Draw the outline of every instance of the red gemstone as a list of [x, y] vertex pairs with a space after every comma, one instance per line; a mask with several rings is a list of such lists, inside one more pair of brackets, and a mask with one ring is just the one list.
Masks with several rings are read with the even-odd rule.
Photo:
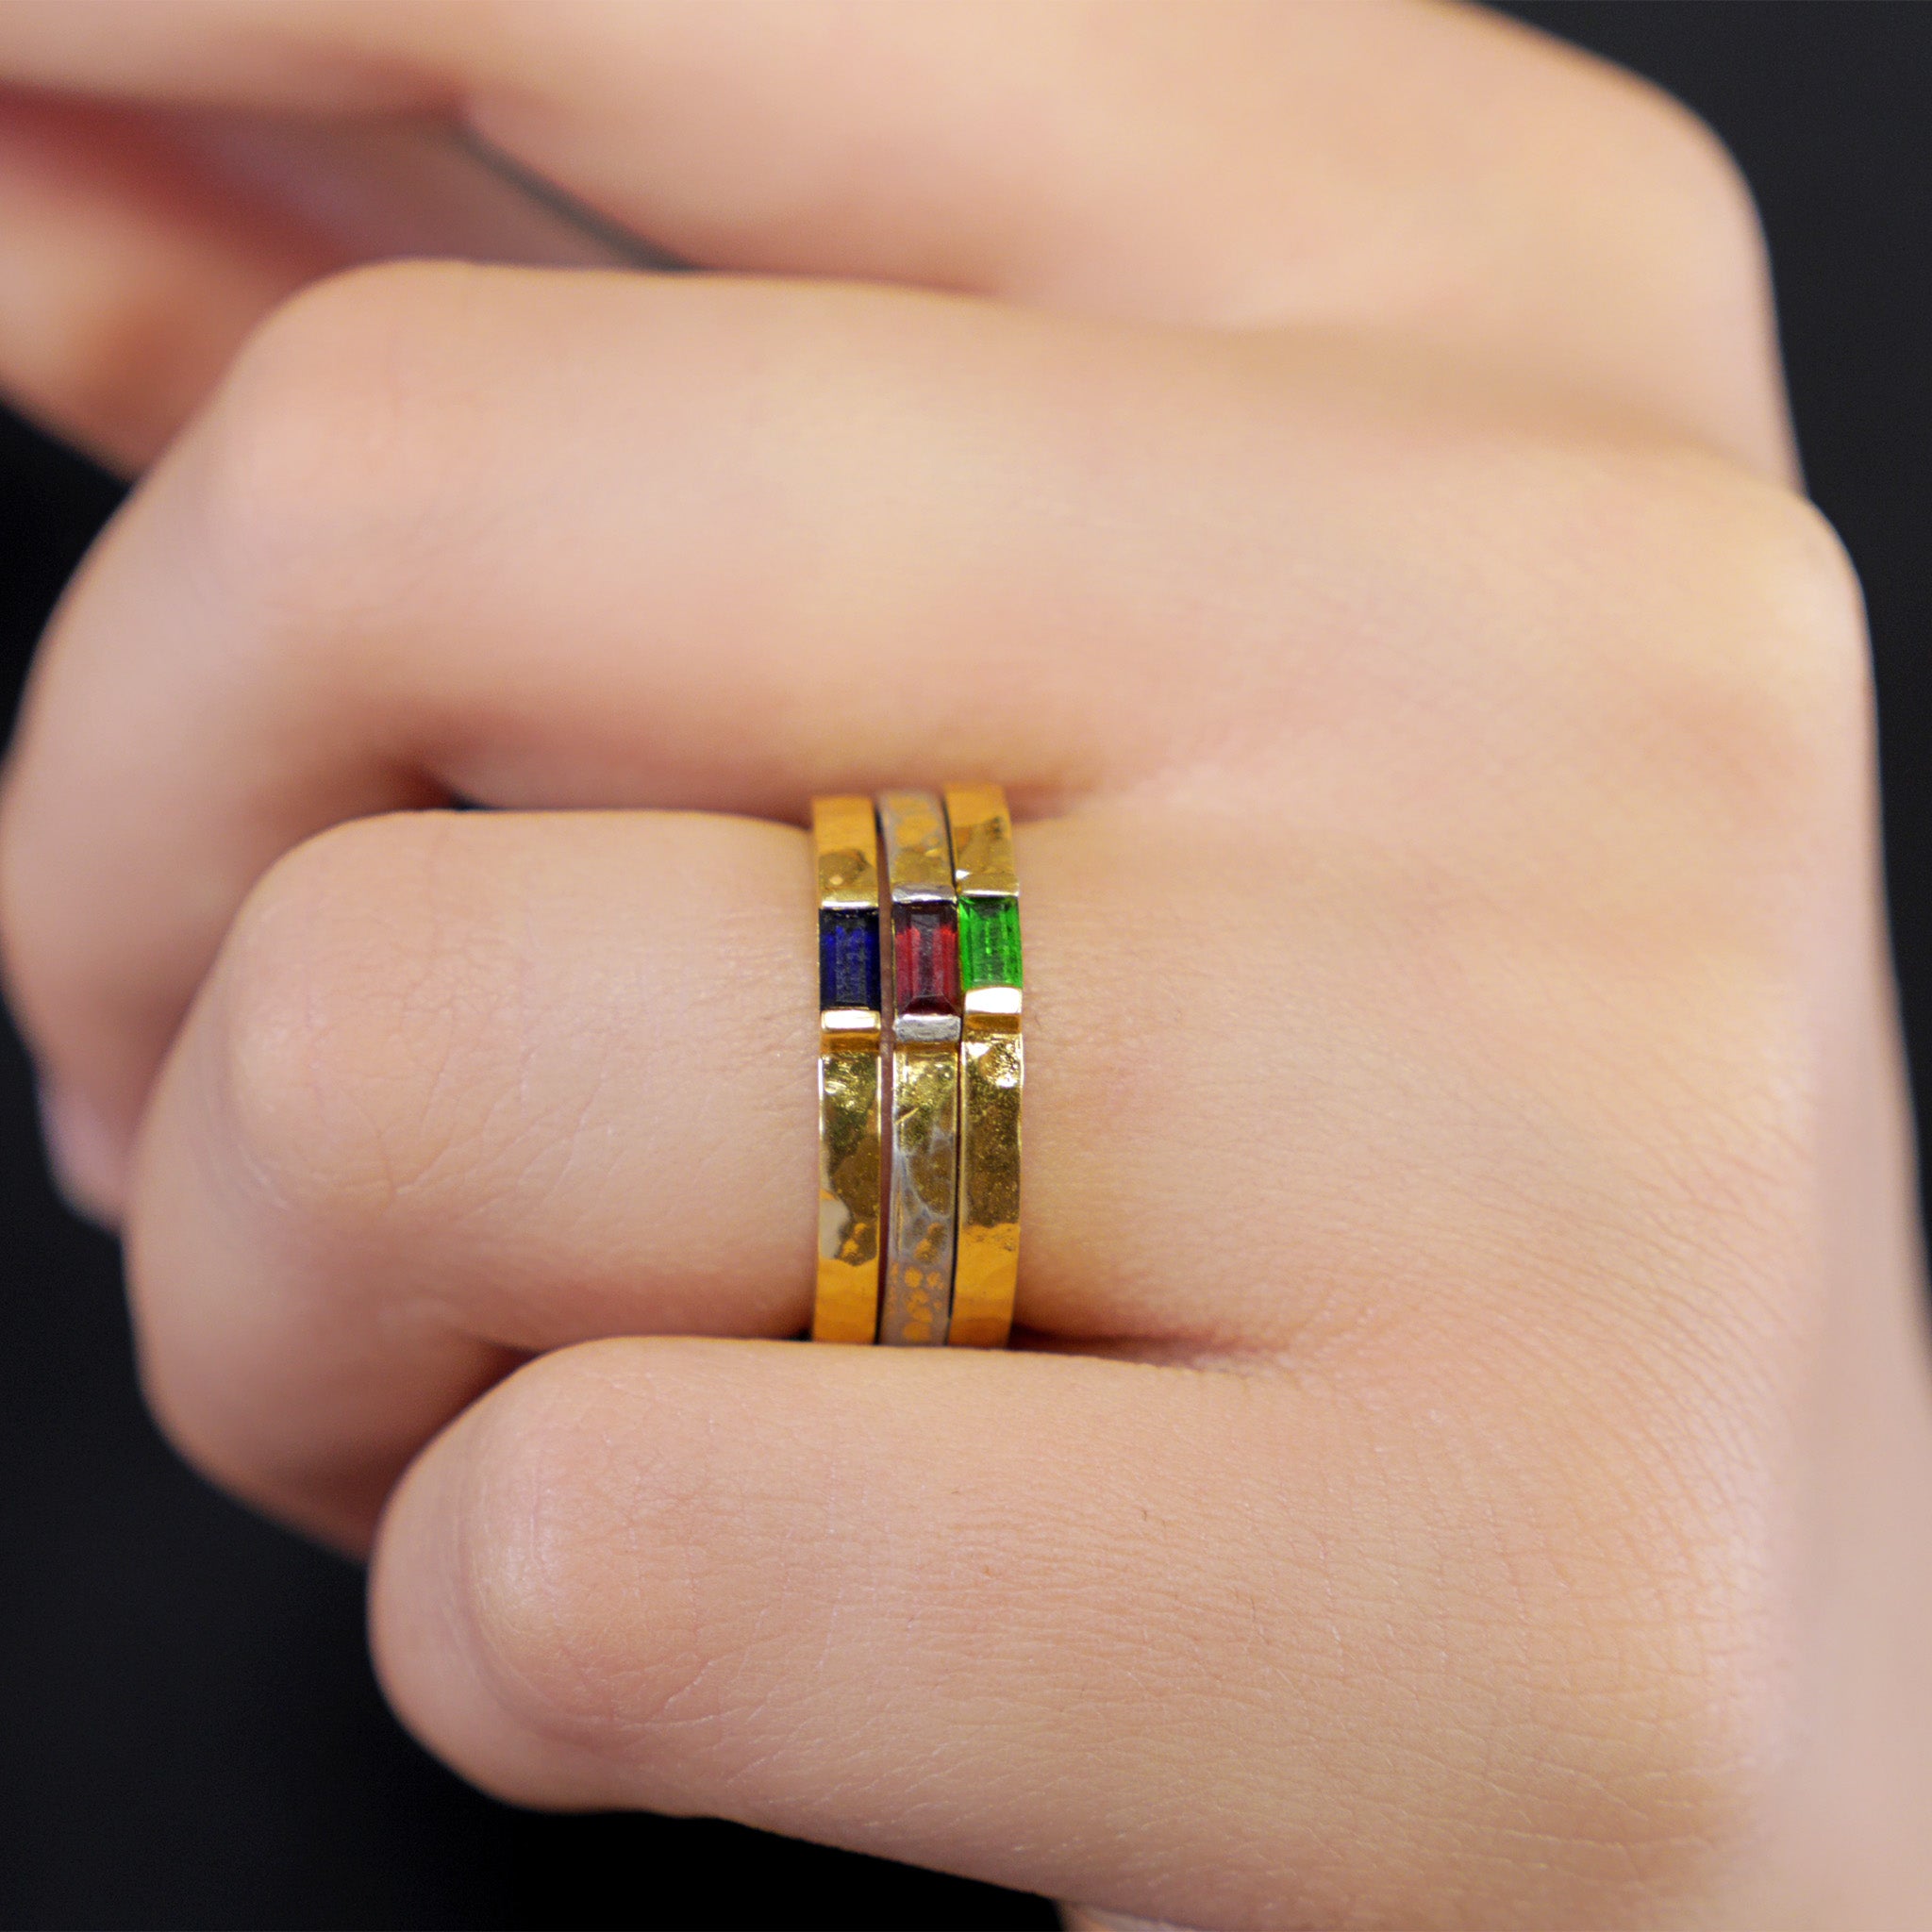
[[901, 1014], [958, 1015], [962, 1008], [957, 921], [954, 908], [947, 904], [904, 906], [894, 908], [895, 1007]]

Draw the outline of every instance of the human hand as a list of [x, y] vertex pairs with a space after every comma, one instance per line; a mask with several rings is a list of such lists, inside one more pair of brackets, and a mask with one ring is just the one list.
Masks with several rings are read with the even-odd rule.
[[[1874, 880], [1868, 696], [1855, 589], [1827, 534], [1792, 494], [1758, 258], [1743, 197], [1703, 137], [1641, 90], [1492, 21], [1427, 9], [459, 8], [99, 2], [0, 8], [0, 73], [142, 106], [23, 102], [0, 126], [18, 256], [0, 320], [0, 375], [48, 419], [131, 464], [168, 445], [57, 622], [13, 761], [1, 846], [10, 969], [75, 1189], [125, 1222], [147, 1378], [164, 1425], [218, 1481], [375, 1561], [375, 1642], [397, 1707], [459, 1770], [523, 1800], [705, 1811], [1195, 1925], [1893, 1925], [1922, 1907], [1925, 1407], [1900, 1080]], [[813, 1255], [811, 877], [795, 821], [810, 792], [985, 773], [1021, 803], [1030, 973], [1025, 1350], [1003, 1357], [800, 1348]], [[236, 112], [454, 111], [542, 178], [721, 277], [434, 265], [328, 280], [256, 326], [276, 297], [389, 239], [559, 263], [608, 254], [425, 133], [252, 124], [228, 189]]]

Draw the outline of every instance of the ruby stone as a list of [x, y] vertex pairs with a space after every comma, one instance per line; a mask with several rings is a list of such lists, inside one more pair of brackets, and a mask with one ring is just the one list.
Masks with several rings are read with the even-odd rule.
[[895, 1008], [900, 1014], [958, 1016], [962, 1006], [956, 909], [949, 904], [917, 905], [894, 907]]

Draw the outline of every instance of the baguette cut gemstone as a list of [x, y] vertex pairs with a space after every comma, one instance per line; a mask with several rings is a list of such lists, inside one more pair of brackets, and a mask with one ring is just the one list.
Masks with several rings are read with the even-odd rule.
[[1022, 986], [1022, 958], [1018, 899], [1010, 895], [963, 897], [958, 906], [959, 945], [963, 981], [966, 989]]
[[880, 1008], [880, 947], [877, 911], [866, 909], [825, 908], [820, 913], [820, 1003], [822, 1009], [855, 1008], [877, 1011]]
[[954, 906], [942, 903], [899, 905], [893, 908], [896, 1011], [905, 1015], [958, 1016], [961, 1008], [958, 937]]

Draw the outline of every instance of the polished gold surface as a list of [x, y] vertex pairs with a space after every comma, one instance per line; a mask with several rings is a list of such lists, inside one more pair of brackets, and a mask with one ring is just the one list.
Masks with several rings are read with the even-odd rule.
[[[869, 1344], [874, 1341], [878, 1315], [884, 1162], [882, 1130], [884, 1068], [879, 1011], [841, 1006], [821, 1011], [818, 1072], [820, 1149], [818, 1255], [812, 1336], [818, 1341]], [[880, 902], [877, 831], [870, 799], [836, 796], [813, 801], [813, 830], [821, 912], [875, 912]]]
[[884, 842], [891, 900], [898, 904], [935, 900], [952, 900], [955, 896], [952, 858], [942, 805], [936, 793], [919, 791], [892, 791], [879, 794], [878, 814]]
[[820, 1142], [819, 1238], [812, 1339], [821, 1341], [869, 1344], [874, 1342], [878, 1320], [882, 1158], [882, 1062], [876, 1024], [869, 1037], [854, 1032], [822, 1033], [819, 1061]]
[[898, 1044], [891, 1054], [892, 1123], [887, 1270], [879, 1321], [879, 1341], [898, 1345], [941, 1345], [947, 1341], [955, 1252], [959, 1052], [953, 1044]]
[[1017, 895], [1019, 889], [1012, 846], [1010, 821], [1003, 787], [988, 784], [946, 786], [943, 798], [950, 825], [956, 889], [959, 894]]
[[962, 1074], [958, 1251], [949, 1340], [956, 1346], [1003, 1347], [1008, 1341], [1015, 1299], [1019, 1246], [1021, 1107], [1024, 1074], [1023, 1043], [1013, 1018], [1003, 1021], [1011, 1031], [1000, 1032], [970, 1016], [961, 1050]]
[[872, 800], [863, 796], [821, 797], [812, 801], [813, 833], [817, 865], [819, 903], [822, 909], [862, 909], [880, 906], [877, 833]]

